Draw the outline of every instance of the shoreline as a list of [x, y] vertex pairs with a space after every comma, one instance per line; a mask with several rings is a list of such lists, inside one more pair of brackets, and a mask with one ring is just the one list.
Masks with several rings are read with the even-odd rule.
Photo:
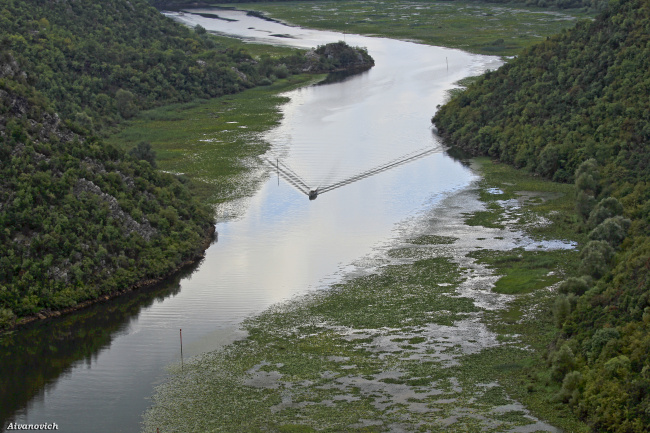
[[96, 298], [83, 301], [74, 306], [65, 308], [60, 310], [44, 310], [36, 314], [22, 317], [16, 320], [12, 325], [0, 330], [0, 335], [8, 333], [29, 324], [50, 319], [64, 316], [87, 308], [99, 303], [107, 301], [143, 288], [150, 288], [165, 281], [166, 280], [173, 277], [187, 267], [196, 264], [205, 257], [205, 253], [215, 239], [216, 229], [216, 224], [211, 224], [202, 241], [190, 258], [183, 261], [171, 271], [164, 275], [156, 278], [141, 280], [124, 289], [114, 291], [107, 294], [103, 294]]

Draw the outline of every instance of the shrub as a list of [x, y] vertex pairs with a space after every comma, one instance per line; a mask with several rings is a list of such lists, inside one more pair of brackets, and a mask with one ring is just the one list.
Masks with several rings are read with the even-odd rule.
[[11, 309], [4, 308], [0, 308], [0, 329], [4, 328], [2, 327], [7, 327], [11, 325], [15, 319], [15, 315]]
[[618, 247], [622, 242], [626, 236], [628, 228], [630, 227], [631, 221], [620, 216], [615, 216], [617, 217], [608, 218], [601, 223], [593, 230], [589, 234], [589, 239], [596, 240], [605, 241], [613, 247]]
[[599, 202], [590, 213], [587, 223], [589, 227], [594, 228], [609, 218], [623, 214], [623, 206], [615, 197], [607, 197]]
[[613, 249], [607, 242], [599, 240], [592, 240], [582, 249], [581, 256], [580, 273], [596, 278], [602, 277], [609, 270], [609, 264], [614, 253]]
[[559, 394], [559, 398], [564, 402], [573, 405], [577, 404], [579, 400], [583, 381], [582, 374], [578, 371], [571, 371], [565, 375], [562, 384], [561, 390]]
[[591, 362], [596, 359], [600, 356], [600, 353], [609, 341], [618, 339], [620, 338], [620, 334], [618, 330], [614, 328], [604, 328], [595, 332], [591, 339], [587, 340], [585, 343], [588, 358]]
[[587, 276], [582, 277], [571, 277], [561, 283], [558, 287], [558, 292], [565, 294], [573, 294], [579, 296], [583, 294], [591, 287], [592, 283], [591, 278]]
[[156, 166], [156, 154], [153, 150], [151, 144], [145, 141], [141, 141], [133, 148], [128, 153], [137, 160], [146, 160], [154, 169]]
[[553, 353], [551, 358], [552, 376], [554, 380], [559, 381], [563, 380], [563, 379], [568, 372], [573, 370], [575, 366], [575, 359], [574, 354], [570, 347], [565, 343], [557, 352]]
[[571, 312], [571, 304], [567, 296], [561, 295], [556, 298], [553, 310], [554, 317], [556, 326], [561, 329], [564, 323]]

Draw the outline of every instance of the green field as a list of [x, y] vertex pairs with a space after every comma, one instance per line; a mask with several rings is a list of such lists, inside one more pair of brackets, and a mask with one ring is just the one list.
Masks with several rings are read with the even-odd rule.
[[[347, 1], [237, 3], [237, 9], [262, 11], [271, 17], [309, 28], [336, 30], [349, 33], [384, 36], [397, 39], [412, 40], [428, 44], [462, 49], [473, 53], [510, 56], [519, 53], [522, 49], [574, 25], [577, 19], [591, 19], [593, 14], [578, 10], [558, 10], [529, 7], [472, 2], [416, 1], [383, 0], [371, 1]], [[222, 6], [232, 8], [232, 4]]]
[[281, 117], [278, 107], [287, 100], [282, 93], [307, 84], [323, 77], [303, 75], [277, 81], [272, 85], [253, 88], [241, 93], [208, 100], [199, 100], [192, 103], [166, 106], [141, 113], [120, 132], [108, 138], [108, 142], [129, 149], [141, 141], [149, 141], [157, 155], [157, 164], [160, 169], [185, 176], [196, 181], [195, 191], [203, 200], [213, 204], [234, 200], [249, 195], [256, 190], [260, 175], [259, 170], [260, 164], [257, 158], [267, 150], [269, 145], [261, 138], [261, 134], [276, 125]]

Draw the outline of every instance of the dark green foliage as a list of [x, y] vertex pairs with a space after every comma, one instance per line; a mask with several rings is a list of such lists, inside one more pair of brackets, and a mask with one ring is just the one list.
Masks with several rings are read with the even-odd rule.
[[571, 304], [569, 298], [561, 295], [556, 298], [553, 312], [556, 325], [559, 328], [561, 328], [571, 312]]
[[577, 278], [579, 277], [571, 277], [564, 281], [559, 285], [558, 290], [560, 293], [567, 294], [581, 295], [585, 293], [591, 286], [592, 282], [591, 278], [582, 276], [584, 277]]
[[627, 231], [631, 224], [630, 220], [619, 216], [607, 219], [597, 226], [594, 230], [589, 233], [589, 238], [593, 240], [601, 240], [606, 242], [613, 247], [618, 247], [626, 236]]
[[[0, 232], [3, 253], [0, 257], [0, 324], [7, 324], [13, 317], [34, 314], [44, 309], [53, 310], [74, 306], [79, 302], [118, 290], [125, 289], [141, 280], [159, 277], [168, 273], [197, 253], [211, 223], [211, 210], [193, 199], [185, 185], [171, 175], [155, 172], [149, 163], [125, 158], [124, 152], [91, 139], [73, 135], [65, 128], [52, 122], [55, 118], [12, 91], [0, 88], [4, 93], [0, 106], [11, 113], [19, 107], [27, 111], [12, 128], [17, 134], [0, 136]], [[48, 140], [39, 140], [38, 132], [48, 130]], [[8, 125], [16, 121], [4, 116], [0, 122]]]
[[583, 381], [581, 373], [578, 371], [573, 371], [566, 374], [562, 382], [562, 386], [560, 394], [560, 398], [566, 403], [575, 404], [578, 402]]
[[151, 144], [145, 141], [141, 141], [133, 148], [128, 153], [137, 160], [144, 160], [148, 162], [152, 167], [156, 168], [156, 161], [155, 163], [156, 154], [153, 150]]
[[45, 2], [35, 0], [11, 1], [0, 5], [0, 46], [4, 56], [13, 59], [24, 74], [21, 78], [49, 98], [48, 105], [66, 119], [77, 121], [78, 125], [92, 132], [91, 124], [100, 129], [132, 117], [140, 110], [174, 102], [187, 102], [197, 98], [208, 98], [234, 93], [278, 77], [272, 68], [284, 76], [302, 71], [307, 61], [303, 53], [297, 51], [295, 55], [279, 59], [266, 58], [259, 63], [243, 50], [220, 47], [202, 26], [194, 31], [172, 21], [150, 6], [146, 0], [111, 0], [99, 2], [88, 0]]
[[552, 374], [555, 379], [561, 381], [569, 371], [573, 370], [575, 366], [575, 359], [574, 354], [570, 347], [564, 343], [558, 351], [553, 354], [551, 360]]
[[587, 275], [594, 278], [601, 278], [609, 269], [609, 264], [614, 254], [614, 250], [607, 242], [598, 240], [588, 242], [581, 252], [581, 266], [579, 272], [580, 274]]
[[[309, 57], [298, 51], [284, 58], [263, 58], [258, 62], [241, 49], [220, 48], [204, 29], [191, 30], [165, 17], [143, 0], [71, 1], [7, 0], [0, 5], [0, 245], [0, 328], [18, 317], [67, 307], [168, 274], [198, 254], [212, 222], [212, 210], [192, 197], [186, 184], [169, 174], [155, 172], [155, 155], [149, 143], [141, 142], [127, 154], [122, 151], [97, 140], [111, 126], [134, 116], [138, 111], [152, 106], [229, 94], [300, 71], [313, 62], [322, 63], [321, 55]], [[364, 56], [367, 52], [344, 46], [340, 49]]]
[[594, 228], [609, 218], [621, 215], [623, 214], [623, 207], [617, 199], [613, 197], [607, 197], [600, 201], [593, 209], [590, 213], [587, 223], [589, 227]]
[[352, 48], [342, 41], [335, 43], [331, 43], [317, 47], [315, 51], [320, 57], [321, 70], [334, 70], [357, 69], [368, 69], [374, 65], [374, 61], [364, 48]]
[[577, 275], [559, 286], [560, 295], [554, 308], [556, 323], [561, 329], [561, 344], [550, 351], [553, 379], [563, 384], [559, 399], [569, 404], [597, 431], [645, 433], [650, 422], [650, 286], [648, 278], [650, 272], [650, 127], [650, 3], [642, 0], [613, 1], [607, 10], [592, 23], [579, 23], [576, 27], [532, 48], [499, 70], [487, 74], [449, 102], [433, 117], [440, 132], [455, 145], [475, 154], [486, 154], [555, 180], [576, 182], [576, 210], [583, 220], [582, 230], [592, 239], [582, 249]]

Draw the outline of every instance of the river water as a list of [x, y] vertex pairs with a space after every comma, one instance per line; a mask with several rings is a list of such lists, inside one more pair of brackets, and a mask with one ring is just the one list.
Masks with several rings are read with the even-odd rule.
[[155, 289], [143, 290], [63, 318], [29, 326], [1, 339], [0, 363], [0, 412], [3, 428], [9, 423], [57, 423], [61, 432], [137, 432], [155, 386], [166, 379], [166, 366], [181, 361], [179, 334], [182, 328], [184, 358], [217, 348], [245, 335], [238, 328], [244, 319], [274, 304], [311, 291], [324, 289], [364, 264], [372, 263], [373, 257], [408, 230], [408, 220], [438, 205], [444, 197], [468, 186], [474, 177], [470, 170], [444, 153], [429, 121], [455, 81], [500, 66], [500, 59], [414, 43], [290, 27], [248, 16], [238, 11], [219, 11], [215, 13], [234, 22], [191, 14], [168, 13], [170, 17], [190, 25], [199, 24], [211, 31], [237, 36], [249, 41], [305, 47], [344, 40], [349, 44], [366, 47], [377, 63], [372, 70], [329, 84], [306, 87], [286, 94], [292, 99], [282, 108], [284, 120], [264, 137], [274, 146], [267, 156], [270, 161], [280, 161], [313, 188], [323, 188], [424, 149], [431, 150], [426, 156], [323, 194], [312, 201], [270, 169], [268, 180], [248, 202], [241, 217], [217, 224], [218, 240], [211, 245], [203, 262]]

